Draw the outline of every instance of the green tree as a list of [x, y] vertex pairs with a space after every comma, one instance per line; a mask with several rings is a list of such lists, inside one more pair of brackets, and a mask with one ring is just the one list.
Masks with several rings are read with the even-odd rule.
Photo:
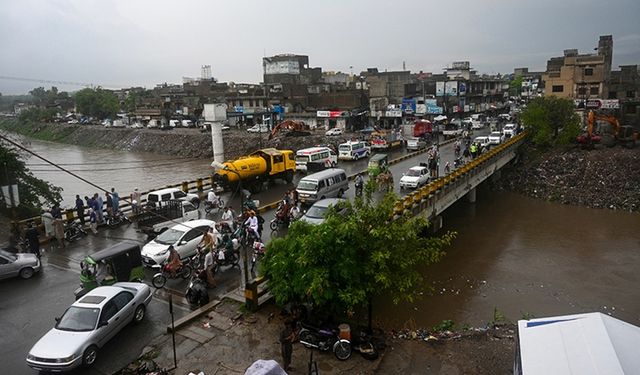
[[522, 87], [523, 77], [519, 75], [509, 82], [509, 92], [510, 96], [518, 96], [520, 95], [522, 91]]
[[580, 130], [580, 120], [575, 111], [573, 100], [560, 98], [553, 96], [546, 96], [544, 97], [539, 97], [530, 102], [525, 110], [520, 116], [523, 123], [529, 131], [535, 144], [544, 147], [559, 146], [568, 144], [574, 141]]
[[88, 116], [96, 117], [100, 119], [109, 118], [114, 118], [119, 109], [119, 104], [117, 96], [110, 91], [99, 88], [96, 89], [86, 88], [77, 92], [74, 97], [75, 99], [78, 112]]
[[[3, 170], [0, 174], [0, 185], [17, 184], [18, 188], [20, 204], [16, 212], [20, 218], [30, 217], [40, 212], [42, 206], [46, 204], [50, 206], [61, 201], [61, 195], [62, 189], [53, 185], [48, 182], [35, 177], [25, 164], [25, 157], [17, 148], [4, 140], [0, 141], [0, 166]], [[5, 214], [10, 211], [3, 199], [0, 208]]]
[[371, 301], [374, 296], [389, 293], [393, 295], [393, 302], [412, 301], [415, 297], [414, 289], [425, 286], [417, 268], [436, 262], [444, 255], [443, 248], [451, 243], [455, 234], [447, 233], [439, 237], [426, 237], [422, 235], [429, 223], [422, 217], [404, 216], [390, 220], [397, 197], [394, 193], [387, 194], [379, 203], [374, 203], [370, 196], [376, 185], [371, 180], [367, 185], [365, 198], [345, 203], [346, 215], [331, 209], [323, 225], [313, 226], [301, 221], [293, 223], [286, 237], [275, 239], [269, 244], [261, 271], [269, 280], [270, 291], [278, 304], [309, 302], [322, 311], [339, 316], [352, 313], [356, 308], [369, 304], [369, 323], [371, 323]]

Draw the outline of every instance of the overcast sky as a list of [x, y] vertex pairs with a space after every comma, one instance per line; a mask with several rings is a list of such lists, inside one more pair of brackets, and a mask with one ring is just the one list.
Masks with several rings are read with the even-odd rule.
[[[527, 66], [532, 70], [544, 70], [548, 58], [561, 55], [564, 49], [577, 48], [584, 53], [592, 53], [600, 35], [611, 34], [614, 39], [614, 66], [640, 63], [640, 0], [461, 0], [454, 2], [423, 0], [387, 1], [375, 0], [296, 0], [173, 1], [155, 0], [0, 0], [0, 76], [92, 83], [110, 87], [144, 86], [150, 88], [161, 82], [182, 83], [182, 76], [199, 77], [201, 65], [210, 64], [213, 76], [222, 81], [257, 83], [263, 80], [261, 57], [284, 53], [306, 54], [310, 59], [310, 65], [328, 71], [359, 72], [369, 67], [401, 71], [404, 62], [410, 71], [442, 72], [442, 68], [453, 61], [467, 60], [481, 73], [509, 73], [516, 67]], [[0, 94], [26, 93], [35, 86], [52, 86], [46, 83], [16, 81], [0, 78]], [[59, 89], [74, 90], [81, 87], [58, 85]]]

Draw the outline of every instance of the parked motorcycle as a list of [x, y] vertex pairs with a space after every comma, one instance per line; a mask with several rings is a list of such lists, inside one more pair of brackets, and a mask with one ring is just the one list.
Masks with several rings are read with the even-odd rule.
[[337, 331], [335, 329], [327, 328], [322, 328], [316, 327], [307, 323], [298, 322], [299, 342], [308, 348], [315, 348], [324, 351], [332, 350], [335, 356], [340, 360], [347, 360], [352, 355], [352, 349], [350, 341], [345, 339], [339, 338]]
[[111, 215], [107, 215], [106, 219], [106, 223], [110, 228], [114, 228], [124, 223], [128, 224], [132, 224], [130, 220], [123, 212], [119, 211]]
[[160, 289], [164, 287], [166, 283], [167, 279], [174, 279], [181, 278], [186, 280], [192, 275], [192, 269], [188, 258], [183, 260], [183, 264], [176, 271], [173, 277], [171, 273], [166, 262], [163, 262], [162, 264], [153, 266], [151, 268], [160, 269], [160, 272], [156, 273], [153, 277], [152, 282], [153, 286]]
[[209, 295], [207, 289], [206, 278], [206, 274], [203, 272], [195, 272], [192, 276], [188, 286], [185, 293], [185, 297], [190, 304], [192, 305], [201, 307], [205, 305], [209, 302]]
[[216, 201], [213, 202], [213, 203], [207, 200], [205, 200], [204, 207], [206, 213], [208, 214], [212, 211], [217, 209], [219, 213], [225, 206], [224, 205], [225, 203], [223, 199], [219, 196], [218, 196]]
[[379, 354], [378, 350], [372, 341], [372, 336], [363, 331], [361, 331], [354, 334], [352, 339], [352, 343], [353, 349], [361, 354], [364, 359], [370, 360], [374, 360], [378, 358]]
[[64, 227], [64, 236], [66, 241], [72, 242], [87, 235], [87, 233], [79, 222], [80, 221], [73, 221], [68, 223]]

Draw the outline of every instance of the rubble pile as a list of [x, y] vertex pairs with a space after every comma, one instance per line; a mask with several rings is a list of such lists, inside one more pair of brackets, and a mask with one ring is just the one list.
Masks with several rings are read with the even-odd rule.
[[619, 147], [588, 150], [577, 148], [566, 150], [557, 150], [541, 153], [527, 145], [522, 151], [520, 161], [513, 167], [505, 169], [506, 173], [501, 180], [494, 184], [494, 188], [514, 191], [531, 197], [573, 205], [624, 210], [634, 212], [640, 211], [640, 148], [628, 149]]

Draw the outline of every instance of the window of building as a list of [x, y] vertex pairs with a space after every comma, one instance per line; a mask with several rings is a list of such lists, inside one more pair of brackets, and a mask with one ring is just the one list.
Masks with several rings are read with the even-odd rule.
[[552, 88], [552, 92], [563, 92], [564, 90], [564, 86], [562, 85], [553, 85]]
[[593, 74], [593, 68], [585, 68], [584, 71], [584, 75], [587, 76], [592, 76]]
[[238, 106], [243, 106], [243, 100], [239, 100], [238, 102]]
[[579, 96], [583, 96], [586, 95], [587, 89], [586, 91], [586, 87], [578, 87], [577, 93]]
[[591, 87], [590, 90], [590, 95], [599, 95], [599, 87]]
[[249, 100], [249, 107], [253, 107], [253, 100]]
[[634, 98], [635, 96], [635, 91], [633, 90], [629, 90], [631, 91], [627, 91], [626, 96], [628, 98]]
[[626, 107], [626, 113], [629, 114], [635, 114], [637, 110], [637, 109], [636, 105], [632, 104], [627, 106]]
[[608, 99], [617, 99], [617, 92], [613, 91], [610, 91], [608, 97]]

